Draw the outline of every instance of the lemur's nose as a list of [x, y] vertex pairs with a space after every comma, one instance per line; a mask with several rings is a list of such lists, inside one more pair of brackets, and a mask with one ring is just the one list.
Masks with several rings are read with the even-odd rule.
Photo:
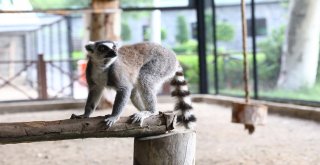
[[89, 52], [93, 53], [93, 47], [92, 46], [94, 45], [89, 44], [87, 45], [85, 45], [85, 49]]

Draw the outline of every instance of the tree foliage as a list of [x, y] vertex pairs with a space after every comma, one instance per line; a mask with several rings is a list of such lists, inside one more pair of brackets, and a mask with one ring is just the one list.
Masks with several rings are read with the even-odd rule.
[[138, 7], [147, 6], [151, 6], [153, 2], [152, 0], [120, 0], [120, 3], [122, 7]]
[[44, 0], [29, 0], [31, 4], [34, 9], [58, 9], [75, 8], [84, 8], [89, 6], [91, 1], [85, 0]]
[[[222, 21], [218, 22], [217, 23], [216, 28], [217, 26], [216, 33], [217, 41], [223, 41], [227, 42], [228, 41], [232, 41], [234, 37], [235, 33], [235, 31], [232, 25], [226, 22], [220, 22]], [[212, 43], [213, 41], [213, 35], [212, 20], [212, 16], [211, 14], [207, 14], [205, 18], [206, 30], [206, 34], [207, 32], [206, 38], [207, 42]]]
[[121, 38], [123, 41], [127, 41], [131, 39], [131, 31], [130, 27], [127, 22], [121, 22]]
[[182, 44], [183, 43], [187, 42], [189, 40], [189, 36], [187, 23], [184, 16], [178, 16], [177, 19], [177, 29], [176, 40], [180, 43]]
[[[147, 41], [149, 41], [151, 37], [151, 30], [149, 27], [144, 34], [142, 35], [144, 35], [144, 39]], [[167, 36], [167, 33], [165, 29], [161, 28], [161, 40], [166, 40]]]
[[260, 51], [264, 53], [266, 58], [260, 66], [258, 72], [259, 70], [259, 79], [263, 82], [268, 82], [269, 86], [270, 87], [274, 87], [274, 86], [279, 75], [280, 69], [280, 61], [282, 49], [282, 46], [284, 42], [285, 34], [285, 26], [281, 26], [280, 28], [276, 29], [273, 30], [271, 34], [267, 38], [257, 44]]

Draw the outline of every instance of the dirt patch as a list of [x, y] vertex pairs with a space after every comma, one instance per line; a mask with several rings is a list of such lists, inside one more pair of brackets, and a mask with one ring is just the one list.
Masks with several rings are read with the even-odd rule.
[[[254, 164], [283, 164], [312, 165], [320, 164], [320, 157], [318, 156], [320, 152], [320, 125], [315, 122], [275, 116], [269, 116], [267, 126], [258, 127], [256, 133], [250, 136], [243, 129], [243, 125], [233, 124], [230, 122], [231, 114], [230, 108], [213, 105], [203, 104], [194, 104], [196, 114], [198, 118], [197, 129], [197, 145], [196, 164], [204, 165], [219, 164], [243, 164], [247, 165]], [[59, 165], [64, 164], [73, 165], [123, 165], [132, 164], [133, 143], [133, 139], [129, 138], [103, 138], [101, 139], [90, 139], [70, 140], [50, 142], [42, 142], [23, 144], [0, 145], [0, 165]], [[83, 110], [70, 110], [66, 111], [57, 111], [0, 115], [0, 122], [11, 122], [41, 120], [53, 120], [69, 118], [72, 113], [81, 113]], [[159, 110], [163, 111], [172, 109], [173, 104], [159, 104]], [[104, 115], [111, 112], [109, 109], [95, 112], [94, 116]], [[124, 115], [128, 115], [135, 112], [132, 106], [129, 105]]]

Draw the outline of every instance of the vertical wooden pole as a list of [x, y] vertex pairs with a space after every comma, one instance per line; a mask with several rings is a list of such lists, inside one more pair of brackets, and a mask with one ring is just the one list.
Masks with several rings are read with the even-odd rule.
[[94, 12], [86, 15], [86, 23], [88, 35], [87, 33], [87, 40], [95, 41], [100, 40], [108, 40], [119, 41], [120, 39], [120, 13], [119, 11], [112, 13], [96, 13], [94, 10], [99, 11], [107, 9], [118, 9], [119, 7], [119, 1], [117, 0], [93, 0], [92, 3], [91, 7]]
[[48, 98], [47, 89], [47, 83], [46, 68], [46, 64], [44, 60], [43, 54], [39, 54], [38, 57], [38, 66], [37, 64], [38, 70], [38, 98], [41, 99], [46, 99]]
[[196, 137], [196, 133], [192, 131], [187, 131], [185, 132], [175, 132], [162, 135], [142, 138], [135, 138], [134, 143], [134, 160], [133, 164], [136, 165], [195, 165]]

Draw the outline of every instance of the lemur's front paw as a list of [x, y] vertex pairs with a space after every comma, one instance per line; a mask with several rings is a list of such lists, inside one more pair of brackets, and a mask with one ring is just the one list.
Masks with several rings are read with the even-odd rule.
[[108, 115], [104, 116], [106, 117], [104, 121], [106, 122], [106, 126], [109, 128], [117, 121], [119, 120], [119, 117], [115, 116]]
[[140, 111], [142, 112], [138, 112], [134, 114], [131, 116], [132, 122], [133, 123], [139, 123], [140, 125], [141, 126], [142, 126], [144, 119], [148, 118], [150, 116], [155, 114], [148, 111]]
[[80, 119], [89, 118], [87, 116], [83, 115], [78, 115], [72, 114], [70, 118], [71, 119]]

